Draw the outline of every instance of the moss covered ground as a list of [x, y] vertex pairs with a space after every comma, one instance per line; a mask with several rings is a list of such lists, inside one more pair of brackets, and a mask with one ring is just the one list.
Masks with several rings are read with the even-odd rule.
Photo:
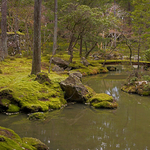
[[2, 127], [0, 127], [0, 149], [3, 150], [46, 150], [49, 148], [46, 145], [39, 140], [34, 138], [30, 138], [24, 137], [26, 138], [20, 138], [18, 134], [16, 134], [13, 130]]
[[[59, 109], [64, 106], [67, 102], [64, 98], [64, 93], [61, 88], [59, 83], [64, 80], [68, 77], [68, 71], [64, 72], [63, 74], [61, 73], [54, 73], [52, 70], [51, 73], [47, 75], [50, 80], [48, 80], [44, 81], [44, 82], [38, 79], [38, 75], [30, 75], [31, 71], [32, 63], [32, 59], [30, 58], [22, 58], [9, 57], [2, 62], [0, 62], [0, 68], [1, 72], [0, 77], [0, 112], [14, 113], [19, 112], [25, 112], [29, 113], [40, 112], [45, 112], [49, 111], [53, 109]], [[77, 71], [81, 72], [83, 76], [90, 75], [92, 75], [100, 73], [104, 73], [108, 72], [107, 68], [102, 66], [102, 65], [99, 61], [95, 61], [88, 59], [88, 62], [91, 64], [87, 66], [89, 67], [83, 65], [80, 58], [79, 57], [75, 55], [71, 64], [70, 62], [70, 66], [74, 68], [72, 71]], [[47, 74], [49, 65], [49, 61], [50, 55], [46, 55], [42, 57], [41, 67], [42, 67], [41, 73], [42, 72], [44, 72], [44, 74]], [[60, 55], [60, 54], [55, 56], [55, 57], [59, 57], [67, 61], [69, 60], [69, 55]], [[89, 98], [94, 95], [94, 92], [90, 92], [86, 97]]]
[[[58, 109], [63, 106], [67, 102], [65, 101], [63, 92], [60, 87], [59, 83], [66, 78], [67, 75], [61, 75], [61, 76], [52, 72], [47, 76], [51, 79], [51, 84], [47, 85], [48, 84], [40, 84], [36, 79], [35, 81], [36, 77], [35, 75], [30, 75], [32, 61], [31, 59], [23, 58], [13, 58], [9, 57], [2, 62], [0, 62], [0, 69], [2, 70], [2, 74], [0, 74], [0, 105], [1, 103], [0, 111], [6, 110], [4, 111], [9, 112], [16, 112], [21, 111], [28, 112], [47, 111], [50, 109]], [[48, 63], [42, 61], [42, 72], [47, 72], [48, 68]]]

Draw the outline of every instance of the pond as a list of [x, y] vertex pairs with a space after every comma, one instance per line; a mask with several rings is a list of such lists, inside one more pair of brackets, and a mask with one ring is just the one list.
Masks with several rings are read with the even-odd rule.
[[83, 78], [83, 83], [88, 85], [94, 89], [98, 93], [104, 92], [113, 95], [118, 102], [119, 106], [116, 110], [94, 109], [88, 106], [81, 104], [68, 105], [67, 107], [63, 109], [50, 112], [48, 117], [43, 121], [29, 121], [26, 115], [22, 114], [10, 116], [0, 114], [0, 126], [6, 127], [14, 130], [19, 136], [24, 137], [34, 137], [39, 139], [43, 142], [48, 145], [51, 150], [118, 150], [146, 150], [150, 149], [150, 143], [149, 139], [150, 135], [150, 97], [144, 97], [132, 94], [125, 93], [120, 90], [120, 88], [124, 82], [127, 76], [123, 73], [119, 72], [115, 72], [108, 74], [102, 74]]

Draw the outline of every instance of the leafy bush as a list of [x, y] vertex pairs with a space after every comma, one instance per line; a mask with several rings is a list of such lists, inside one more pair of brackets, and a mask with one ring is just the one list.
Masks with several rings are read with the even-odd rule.
[[130, 84], [132, 84], [136, 81], [138, 81], [138, 78], [136, 77], [132, 77], [130, 80]]
[[144, 80], [149, 81], [150, 81], [150, 76], [148, 75], [144, 75], [143, 78]]
[[145, 51], [145, 57], [147, 61], [150, 61], [150, 49], [149, 49]]

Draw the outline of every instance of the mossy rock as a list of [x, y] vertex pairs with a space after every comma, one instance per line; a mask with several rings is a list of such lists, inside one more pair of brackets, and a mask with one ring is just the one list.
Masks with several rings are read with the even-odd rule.
[[104, 101], [113, 102], [113, 97], [107, 94], [103, 93], [98, 93], [100, 94], [96, 94], [90, 99], [89, 100], [90, 103], [97, 102], [103, 102]]
[[36, 112], [38, 113], [29, 114], [29, 120], [43, 120], [47, 117], [46, 116], [43, 112]]
[[116, 67], [112, 66], [107, 66], [107, 69], [110, 71], [116, 71]]
[[35, 80], [36, 80], [41, 84], [50, 85], [51, 84], [51, 80], [49, 78], [47, 73], [43, 72], [39, 72], [38, 74], [37, 72], [37, 76]]
[[123, 86], [122, 85], [121, 90], [128, 93], [137, 93], [137, 90], [135, 85], [126, 85], [128, 86]]
[[93, 90], [93, 89], [86, 85], [84, 85], [85, 87], [88, 91], [88, 93], [84, 96], [87, 102], [88, 102], [89, 99], [97, 93]]
[[115, 101], [113, 97], [107, 94], [103, 93], [98, 93], [100, 94], [96, 94], [91, 98], [90, 98], [88, 102], [90, 102], [91, 105], [96, 108], [104, 108], [113, 109], [118, 107], [118, 105]]
[[147, 90], [141, 89], [139, 88], [137, 91], [137, 92], [139, 95], [148, 96], [150, 95], [150, 91], [145, 91]]
[[38, 150], [48, 150], [49, 148], [43, 143], [39, 140], [35, 138], [28, 137], [24, 137], [23, 139], [22, 137], [22, 141], [25, 143], [29, 143], [28, 144], [33, 146], [34, 147]]
[[0, 92], [0, 105], [2, 109], [2, 111], [5, 111], [10, 113], [19, 112], [20, 111], [20, 107], [18, 105], [17, 99], [16, 101], [15, 98], [13, 96], [13, 91], [9, 89], [2, 89]]
[[29, 150], [48, 150], [48, 147], [43, 143], [39, 140], [34, 138], [25, 138], [21, 139], [13, 130], [6, 128], [0, 126], [0, 150], [24, 150], [22, 149]]
[[[150, 94], [150, 88], [148, 84], [146, 84], [146, 82], [141, 81], [137, 81], [135, 84], [125, 85], [121, 87], [121, 90], [128, 93], [135, 93], [139, 95], [145, 96], [149, 96]], [[141, 84], [138, 83], [141, 82]]]
[[12, 104], [11, 103], [6, 111], [10, 113], [20, 112], [18, 111], [20, 111], [20, 107], [16, 105]]
[[22, 102], [21, 110], [24, 112], [28, 113], [32, 113], [36, 112], [41, 111], [45, 112], [49, 110], [49, 109], [48, 105], [43, 105], [45, 104], [41, 105], [40, 103], [38, 104], [30, 103]]
[[102, 101], [104, 102], [92, 103], [92, 107], [93, 106], [96, 108], [102, 108], [113, 109], [118, 107], [118, 104], [115, 102], [112, 103], [108, 101]]

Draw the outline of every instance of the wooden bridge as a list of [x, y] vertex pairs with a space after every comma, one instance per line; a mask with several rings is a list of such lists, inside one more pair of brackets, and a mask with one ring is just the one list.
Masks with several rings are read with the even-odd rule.
[[[123, 65], [130, 65], [130, 61], [128, 60], [115, 60], [117, 61], [113, 60], [107, 60], [105, 63], [105, 65], [120, 65], [118, 64]], [[150, 62], [146, 61], [141, 61], [140, 60], [139, 65], [150, 67]], [[132, 61], [132, 65], [138, 65], [138, 62], [136, 61]], [[104, 62], [103, 60], [102, 64]]]

